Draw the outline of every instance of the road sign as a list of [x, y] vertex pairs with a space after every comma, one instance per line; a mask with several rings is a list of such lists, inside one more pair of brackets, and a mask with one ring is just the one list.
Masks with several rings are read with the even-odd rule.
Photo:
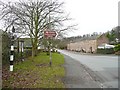
[[55, 31], [44, 31], [44, 36], [47, 38], [51, 37], [55, 37], [57, 35]]

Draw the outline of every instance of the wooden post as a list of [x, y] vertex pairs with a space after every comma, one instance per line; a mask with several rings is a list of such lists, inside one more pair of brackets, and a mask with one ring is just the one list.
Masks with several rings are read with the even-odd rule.
[[12, 35], [11, 38], [12, 36], [11, 40], [12, 38], [11, 47], [10, 52], [11, 50], [10, 55], [10, 71], [13, 71], [13, 67], [14, 55], [14, 35], [15, 29], [13, 25], [12, 31]]

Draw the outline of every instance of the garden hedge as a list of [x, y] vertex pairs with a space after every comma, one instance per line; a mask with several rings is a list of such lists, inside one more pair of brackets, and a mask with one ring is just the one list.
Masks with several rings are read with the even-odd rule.
[[114, 48], [106, 49], [108, 48], [104, 49], [97, 49], [97, 53], [102, 54], [114, 54], [115, 53]]

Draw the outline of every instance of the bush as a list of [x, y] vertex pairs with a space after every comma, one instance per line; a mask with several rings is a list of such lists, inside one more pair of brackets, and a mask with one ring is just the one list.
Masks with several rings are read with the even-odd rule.
[[114, 50], [116, 55], [120, 55], [120, 44], [119, 44], [115, 46]]
[[46, 50], [42, 49], [39, 49], [38, 52], [44, 52]]
[[[32, 55], [32, 50], [30, 49], [25, 49], [23, 54], [23, 58], [26, 58]], [[17, 62], [21, 61], [21, 57], [22, 53], [21, 52], [17, 53], [19, 52], [15, 52], [15, 61], [13, 62]]]
[[20, 61], [20, 57], [21, 57], [20, 53], [19, 53], [15, 51], [14, 54], [14, 58], [15, 56], [14, 62], [19, 62]]
[[[28, 46], [25, 47], [24, 45], [24, 49], [32, 49], [32, 47]], [[17, 47], [15, 47], [13, 48], [17, 49]]]
[[8, 33], [3, 33], [2, 36], [2, 64], [5, 65], [3, 64], [8, 64], [9, 63], [10, 53], [10, 45], [11, 41], [10, 36]]
[[120, 44], [119, 44], [117, 45], [116, 45], [114, 49], [116, 53], [117, 52], [120, 51]]
[[24, 52], [24, 58], [26, 58], [30, 56], [32, 56], [32, 50], [30, 49], [26, 49]]
[[[2, 36], [2, 63], [3, 65], [11, 63], [10, 62], [10, 51], [11, 41], [10, 34], [6, 33], [3, 33]], [[25, 47], [24, 52], [24, 58], [26, 58], [32, 55], [32, 51], [31, 48], [33, 47]], [[16, 49], [14, 52], [14, 59], [15, 57], [14, 62], [18, 62], [21, 61], [21, 51], [19, 54]], [[14, 48], [17, 49], [17, 47]]]
[[104, 49], [97, 49], [97, 53], [104, 54], [114, 54], [115, 53], [114, 48], [106, 49], [108, 48]]
[[32, 49], [32, 45], [30, 48], [30, 46], [26, 46], [26, 47], [23, 48], [26, 49]]

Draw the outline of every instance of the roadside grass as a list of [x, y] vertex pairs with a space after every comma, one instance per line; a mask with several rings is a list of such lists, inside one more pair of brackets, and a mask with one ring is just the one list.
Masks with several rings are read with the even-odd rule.
[[[3, 75], [3, 88], [65, 88], [64, 83], [62, 81], [63, 76], [64, 78], [65, 72], [63, 65], [64, 63], [64, 59], [63, 55], [56, 53], [52, 53], [52, 65], [50, 68], [49, 63], [49, 56], [45, 53], [41, 53], [33, 59], [30, 57], [26, 60], [24, 62], [20, 62], [20, 63], [14, 65], [14, 70], [13, 72], [9, 72], [8, 70], [8, 73], [4, 75], [6, 76]], [[8, 74], [10, 75], [7, 75]]]

